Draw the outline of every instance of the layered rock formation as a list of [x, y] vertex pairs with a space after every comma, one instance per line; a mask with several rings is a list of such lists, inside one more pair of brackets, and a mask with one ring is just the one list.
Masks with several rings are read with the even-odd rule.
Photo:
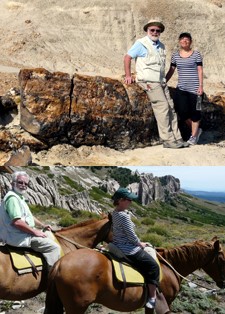
[[[83, 210], [99, 213], [106, 209], [111, 209], [111, 200], [107, 198], [104, 202], [97, 201], [92, 198], [90, 193], [93, 187], [102, 188], [104, 185], [104, 190], [110, 195], [114, 193], [118, 188], [119, 186], [118, 182], [113, 179], [109, 178], [102, 179], [95, 175], [89, 170], [82, 167], [52, 167], [46, 171], [44, 168], [35, 169], [29, 168], [26, 169], [31, 177], [27, 194], [28, 201], [32, 204], [38, 204], [44, 206], [54, 206], [66, 209], [70, 211]], [[151, 174], [138, 174], [140, 177], [140, 182], [131, 184], [128, 188], [139, 196], [139, 199], [142, 205], [147, 205], [155, 200], [166, 201], [180, 191], [180, 184], [179, 179], [174, 178], [173, 176], [155, 177]], [[2, 198], [11, 187], [11, 175], [2, 171], [0, 174], [0, 185], [2, 189]], [[76, 182], [76, 189], [72, 184], [68, 184], [68, 177], [70, 182]]]
[[124, 55], [135, 40], [145, 35], [143, 31], [143, 25], [151, 18], [160, 17], [165, 25], [165, 30], [161, 36], [161, 40], [165, 43], [167, 51], [167, 68], [169, 65], [171, 56], [177, 45], [177, 40], [180, 33], [186, 31], [192, 34], [194, 47], [202, 53], [204, 60], [205, 83], [209, 82], [217, 84], [224, 80], [225, 74], [223, 37], [225, 38], [224, 0], [172, 0], [168, 1], [162, 0], [132, 0], [128, 1], [120, 0], [76, 0], [75, 4], [70, 0], [56, 0], [52, 1], [38, 0], [20, 0], [16, 1], [2, 0], [0, 4], [0, 19], [1, 41], [4, 46], [0, 56], [0, 64], [7, 66], [13, 66], [18, 68], [43, 67], [52, 71], [63, 71], [71, 74], [75, 72], [112, 77], [116, 75], [120, 77], [124, 73], [122, 64]]
[[149, 174], [143, 174], [139, 175], [140, 177], [140, 182], [138, 183], [134, 183], [128, 186], [128, 187], [131, 191], [139, 196], [139, 198], [140, 202], [144, 205], [148, 205], [149, 204], [153, 201], [166, 201], [180, 191], [180, 180], [170, 175], [161, 177], [154, 177], [151, 173]]

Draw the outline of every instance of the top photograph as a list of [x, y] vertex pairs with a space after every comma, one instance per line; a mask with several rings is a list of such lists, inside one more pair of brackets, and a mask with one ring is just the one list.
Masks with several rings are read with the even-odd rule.
[[164, 0], [100, 0], [47, 0], [19, 0], [15, 1], [1, 0], [0, 5], [1, 52], [0, 59], [0, 166], [98, 166], [225, 166], [225, 65], [224, 61], [225, 15], [225, 0], [172, 0], [168, 3]]

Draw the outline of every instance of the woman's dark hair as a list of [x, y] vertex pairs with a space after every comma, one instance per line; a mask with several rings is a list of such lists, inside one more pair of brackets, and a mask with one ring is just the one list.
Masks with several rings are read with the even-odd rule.
[[192, 42], [192, 37], [190, 33], [186, 32], [184, 32], [179, 35], [179, 40], [185, 37], [189, 38]]
[[122, 198], [118, 199], [113, 200], [113, 205], [115, 206], [119, 205], [119, 202]]

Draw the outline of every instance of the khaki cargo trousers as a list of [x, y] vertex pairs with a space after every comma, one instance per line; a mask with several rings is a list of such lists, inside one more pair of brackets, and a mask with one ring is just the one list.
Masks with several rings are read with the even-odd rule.
[[145, 90], [152, 105], [153, 110], [157, 123], [159, 135], [162, 141], [171, 143], [182, 139], [178, 126], [177, 115], [174, 108], [174, 104], [172, 99], [170, 95], [168, 87], [166, 83], [138, 82], [139, 85]]

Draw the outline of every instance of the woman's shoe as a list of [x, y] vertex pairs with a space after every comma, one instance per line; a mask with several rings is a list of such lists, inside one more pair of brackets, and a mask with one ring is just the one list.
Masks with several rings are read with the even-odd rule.
[[155, 298], [152, 298], [148, 299], [148, 301], [145, 306], [146, 307], [150, 309], [154, 309], [155, 308], [156, 300]]

